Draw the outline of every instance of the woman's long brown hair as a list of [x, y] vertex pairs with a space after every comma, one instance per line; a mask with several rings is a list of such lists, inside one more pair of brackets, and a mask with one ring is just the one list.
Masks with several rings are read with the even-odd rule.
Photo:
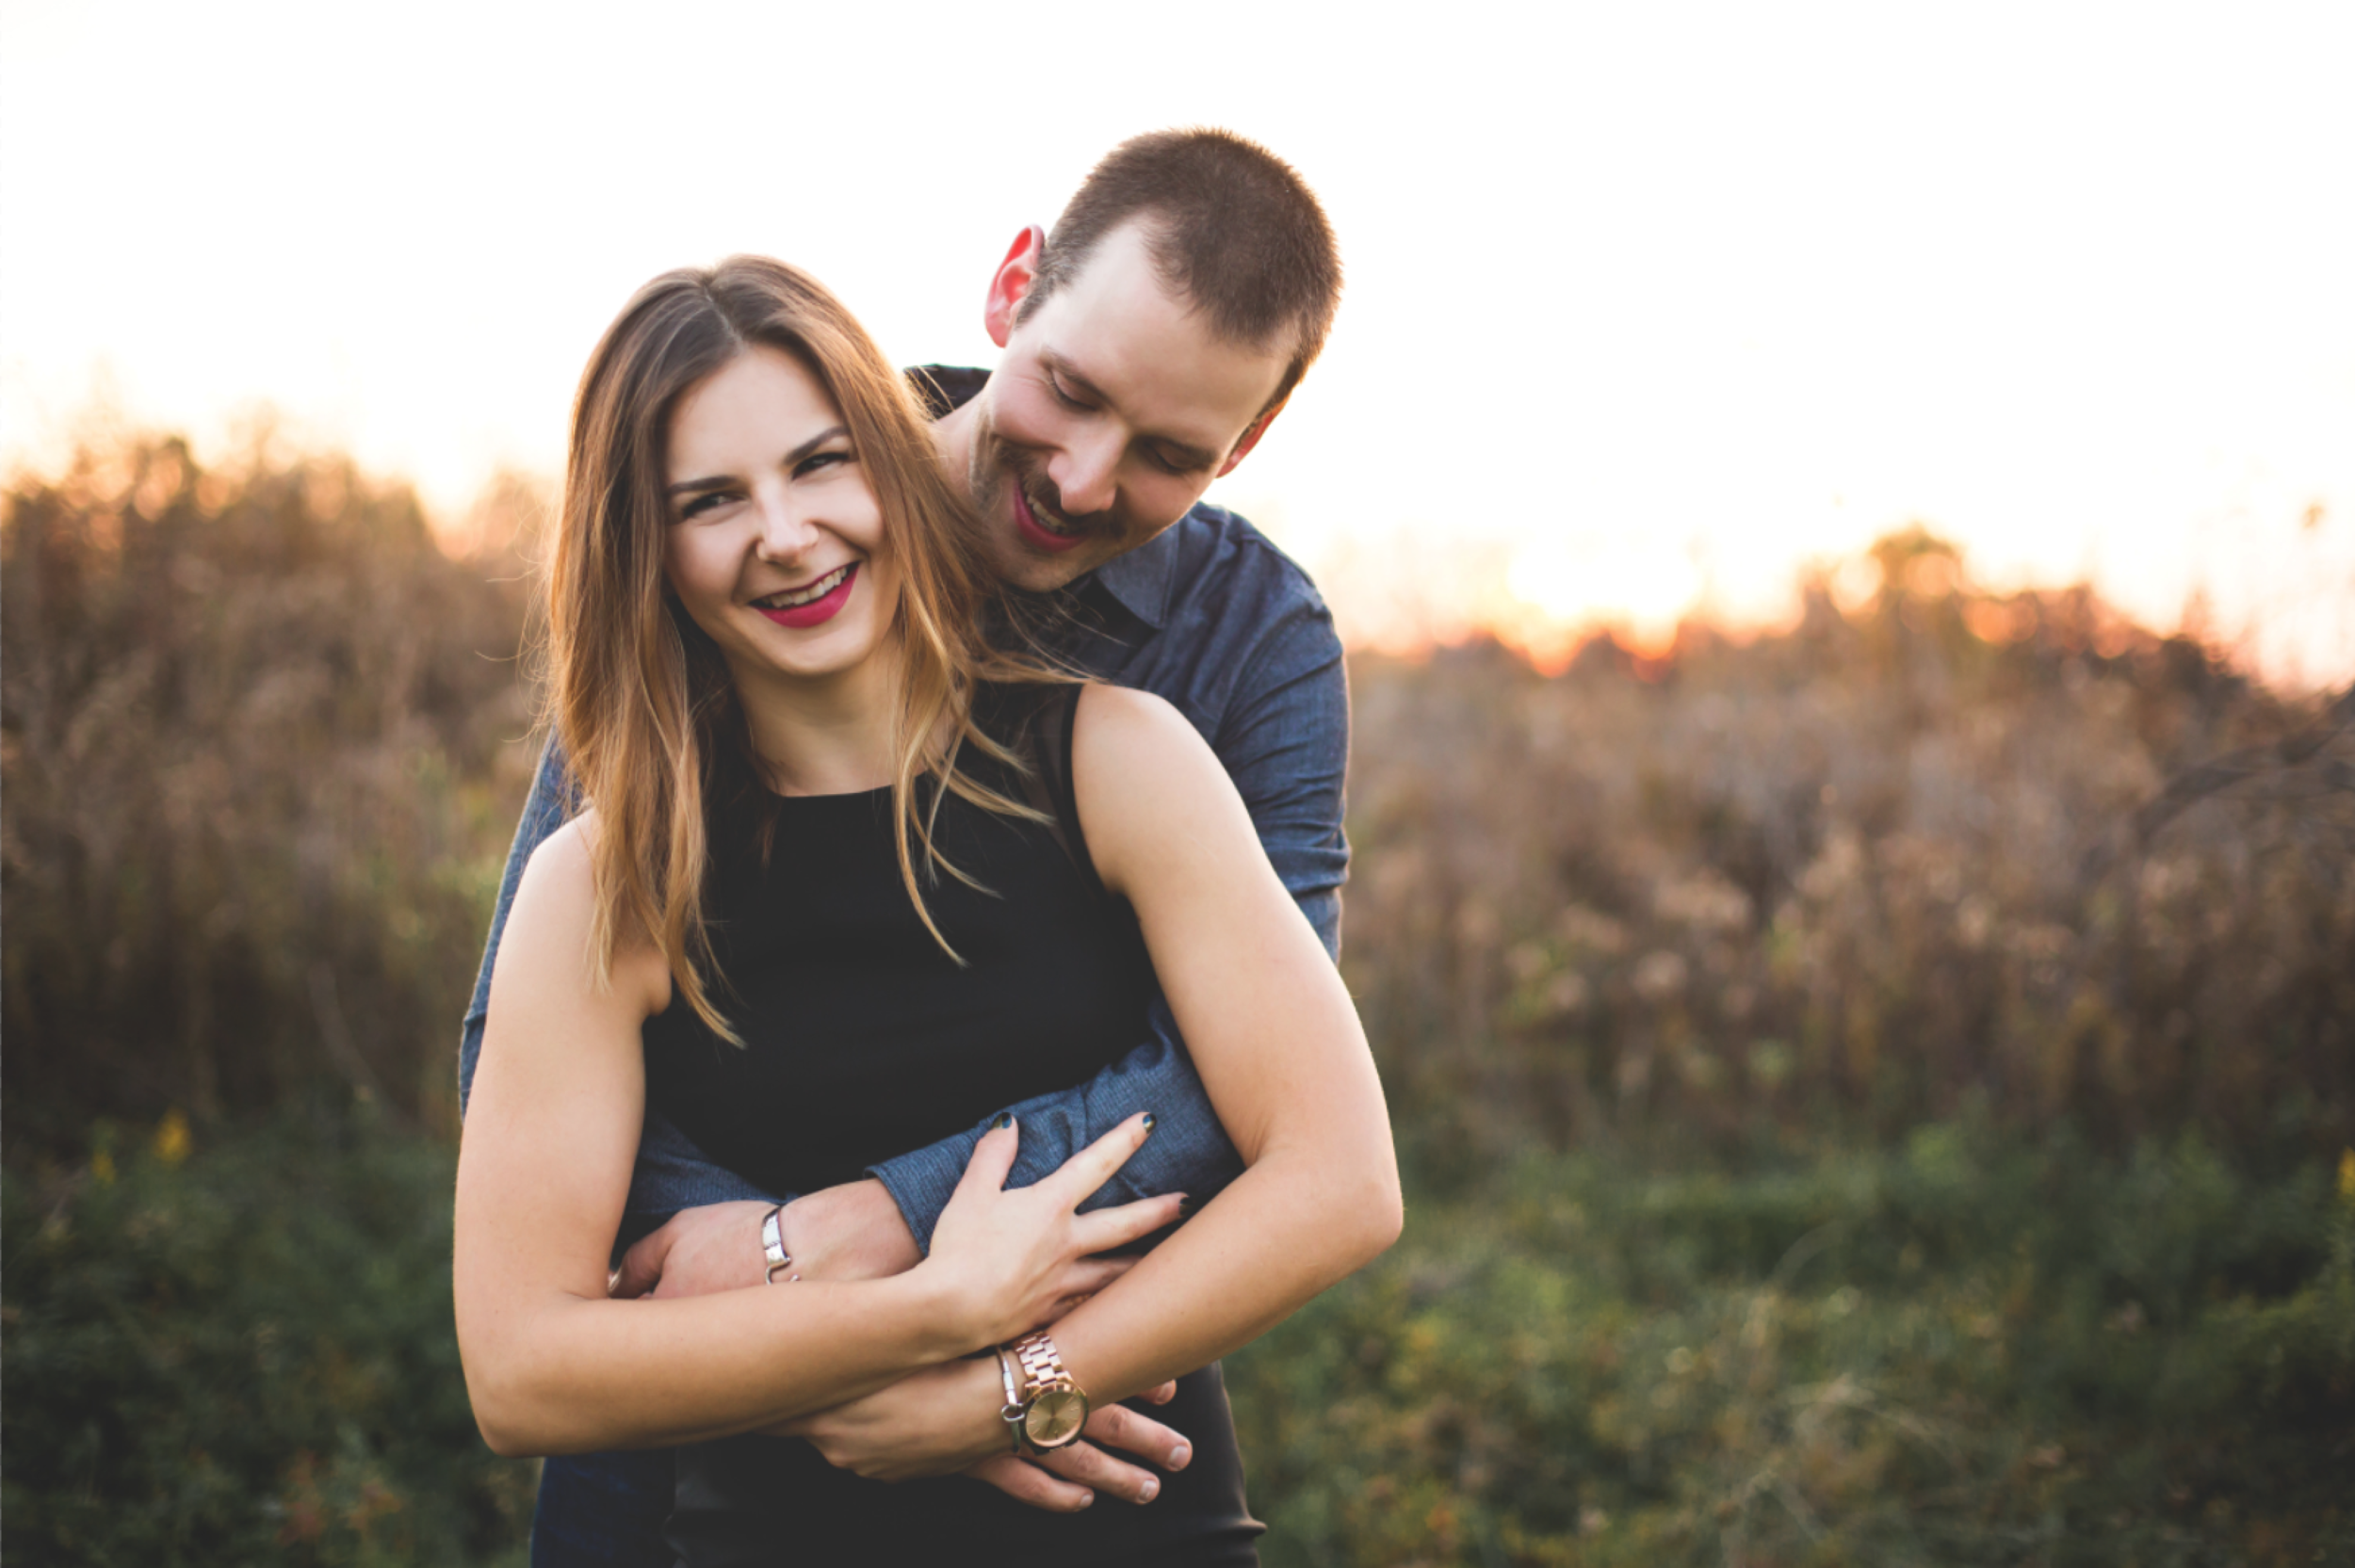
[[918, 864], [967, 879], [933, 849], [932, 817], [950, 791], [991, 810], [1038, 819], [1039, 811], [975, 782], [955, 766], [964, 743], [1020, 768], [1023, 762], [975, 726], [971, 705], [979, 679], [1055, 679], [1044, 666], [994, 653], [982, 628], [997, 585], [975, 530], [939, 468], [928, 427], [908, 388], [858, 322], [822, 285], [798, 269], [767, 258], [738, 256], [711, 268], [674, 270], [642, 286], [606, 332], [590, 360], [577, 396], [548, 590], [549, 716], [584, 800], [600, 817], [592, 851], [596, 902], [593, 947], [601, 978], [623, 940], [642, 934], [662, 950], [675, 987], [709, 1027], [738, 1041], [712, 997], [716, 972], [702, 905], [708, 806], [736, 790], [761, 791], [766, 780], [724, 661], [667, 589], [664, 568], [668, 431], [685, 395], [756, 343], [790, 352], [817, 378], [839, 409], [862, 470], [874, 491], [902, 587], [895, 624], [905, 674], [894, 728], [894, 801], [901, 874], [919, 915], [945, 950], [949, 946], [924, 905]]

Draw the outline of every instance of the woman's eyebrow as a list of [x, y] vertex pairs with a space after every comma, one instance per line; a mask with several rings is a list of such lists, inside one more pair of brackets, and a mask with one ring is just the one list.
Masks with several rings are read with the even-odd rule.
[[[789, 469], [831, 442], [848, 434], [846, 426], [837, 424], [811, 437], [786, 454], [779, 461], [779, 466]], [[731, 476], [716, 476], [676, 482], [665, 487], [666, 497], [722, 488], [740, 482]]]

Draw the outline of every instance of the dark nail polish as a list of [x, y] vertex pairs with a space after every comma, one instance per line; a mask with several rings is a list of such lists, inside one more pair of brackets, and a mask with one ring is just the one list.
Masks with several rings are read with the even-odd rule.
[[1157, 1118], [1154, 1113], [1149, 1111], [1144, 1114], [1144, 1129], [1149, 1135], [1155, 1128], [1157, 1122]]
[[1179, 1194], [1178, 1213], [1181, 1219], [1189, 1218], [1195, 1212], [1198, 1205], [1189, 1195]]
[[1001, 1112], [990, 1124], [992, 1130], [1001, 1130], [1011, 1127], [1014, 1123], [1014, 1116], [1009, 1112]]

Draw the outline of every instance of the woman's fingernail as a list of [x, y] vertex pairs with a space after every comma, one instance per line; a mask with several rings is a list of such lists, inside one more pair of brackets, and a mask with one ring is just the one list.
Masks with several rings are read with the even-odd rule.
[[1172, 1449], [1166, 1468], [1177, 1470], [1184, 1468], [1191, 1460], [1191, 1447], [1181, 1443]]
[[1147, 1478], [1141, 1486], [1139, 1495], [1139, 1502], [1150, 1502], [1159, 1493], [1159, 1482], [1151, 1478]]
[[1014, 1116], [1009, 1112], [1001, 1112], [990, 1124], [992, 1130], [1003, 1130], [1010, 1127], [1014, 1124]]
[[1194, 1212], [1197, 1206], [1194, 1201], [1188, 1194], [1179, 1194], [1178, 1213], [1181, 1219], [1190, 1218]]
[[1157, 1116], [1152, 1112], [1148, 1111], [1144, 1114], [1143, 1122], [1144, 1129], [1148, 1135], [1154, 1130], [1157, 1121]]
[[1083, 1510], [1091, 1506], [1096, 1497], [1092, 1491], [1082, 1494], [1078, 1503], [1077, 1508]]

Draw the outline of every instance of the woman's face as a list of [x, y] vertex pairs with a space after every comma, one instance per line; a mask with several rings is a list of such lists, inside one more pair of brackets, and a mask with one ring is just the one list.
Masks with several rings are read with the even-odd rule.
[[874, 493], [840, 414], [823, 387], [794, 355], [756, 344], [690, 392], [674, 411], [668, 442], [666, 568], [669, 583], [692, 620], [719, 644], [739, 684], [774, 677], [823, 678], [861, 664], [888, 637], [899, 604], [899, 582]]

